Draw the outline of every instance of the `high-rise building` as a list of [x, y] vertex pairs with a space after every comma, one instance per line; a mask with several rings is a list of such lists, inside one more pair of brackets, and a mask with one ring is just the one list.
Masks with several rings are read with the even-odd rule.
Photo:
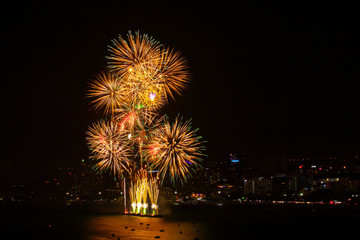
[[229, 182], [235, 185], [240, 185], [240, 183], [242, 182], [242, 178], [243, 170], [242, 172], [243, 167], [244, 155], [242, 152], [241, 154], [235, 153], [231, 153], [229, 156], [228, 175]]

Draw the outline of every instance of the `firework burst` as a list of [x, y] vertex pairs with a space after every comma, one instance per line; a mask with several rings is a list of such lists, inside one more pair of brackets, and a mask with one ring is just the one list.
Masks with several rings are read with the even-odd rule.
[[90, 89], [87, 96], [93, 98], [94, 109], [97, 110], [101, 108], [104, 108], [105, 113], [110, 113], [108, 112], [114, 113], [114, 110], [120, 107], [123, 103], [127, 101], [128, 89], [122, 84], [120, 80], [109, 73], [102, 73], [96, 76], [96, 80], [90, 81]]
[[119, 35], [119, 40], [112, 40], [113, 46], [109, 46], [110, 56], [108, 56], [110, 69], [119, 75], [130, 75], [138, 71], [142, 71], [139, 69], [150, 69], [155, 65], [158, 60], [160, 51], [160, 44], [151, 37], [145, 34], [140, 35], [139, 31], [135, 32], [135, 36], [129, 30], [128, 37], [128, 41], [127, 41]]
[[197, 129], [191, 131], [191, 122], [189, 121], [182, 123], [181, 118], [177, 117], [174, 123], [170, 124], [168, 120], [165, 120], [161, 127], [155, 129], [152, 134], [153, 136], [149, 144], [144, 147], [145, 152], [148, 160], [151, 164], [151, 169], [159, 169], [159, 175], [163, 181], [168, 172], [171, 180], [175, 185], [177, 179], [182, 183], [186, 182], [187, 178], [192, 176], [192, 173], [200, 166], [201, 158], [203, 155], [202, 151], [204, 148], [200, 140], [201, 138], [196, 136]]
[[137, 31], [134, 36], [129, 31], [128, 38], [128, 42], [119, 35], [119, 40], [113, 40], [113, 46], [109, 46], [110, 56], [106, 57], [109, 59], [109, 68], [124, 80], [122, 84], [126, 85], [131, 92], [132, 99], [140, 102], [143, 106], [158, 109], [167, 101], [169, 96], [174, 99], [174, 93], [181, 94], [182, 89], [186, 87], [189, 80], [189, 74], [187, 65], [185, 60], [178, 51], [174, 51], [169, 48], [162, 47], [159, 43], [152, 38], [147, 36], [146, 34], [142, 35]]
[[[181, 95], [183, 89], [187, 87], [190, 76], [185, 58], [182, 57], [180, 52], [163, 46], [153, 38], [145, 34], [129, 32], [126, 39], [121, 37], [112, 41], [112, 45], [108, 47], [110, 54], [107, 58], [109, 71], [98, 75], [95, 80], [90, 82], [90, 89], [87, 96], [93, 99], [92, 103], [95, 110], [103, 109], [105, 114], [109, 114], [110, 121], [101, 121], [91, 126], [87, 132], [87, 139], [95, 164], [95, 169], [100, 172], [110, 171], [116, 178], [124, 178], [124, 193], [126, 188], [124, 173], [131, 179], [130, 189], [131, 213], [146, 214], [149, 208], [154, 215], [158, 213], [159, 184], [163, 182], [166, 176], [170, 176], [170, 180], [174, 183], [178, 181], [184, 183], [199, 168], [204, 148], [200, 137], [196, 135], [198, 129], [192, 130], [190, 121], [183, 122], [179, 116], [172, 125], [167, 118], [159, 117], [156, 113], [170, 98], [174, 99], [174, 95]], [[126, 209], [126, 194], [124, 194], [124, 205]]]
[[122, 130], [123, 129], [127, 129], [130, 133], [134, 133], [137, 130], [145, 128], [145, 126], [152, 124], [154, 122], [157, 115], [153, 112], [148, 109], [147, 109], [140, 105], [132, 106], [125, 106], [125, 105], [121, 107], [123, 108], [119, 108], [115, 110], [116, 115], [114, 118]]
[[177, 94], [181, 95], [182, 90], [187, 86], [189, 80], [190, 74], [189, 74], [186, 60], [182, 57], [179, 51], [175, 52], [169, 48], [163, 49], [157, 70], [157, 78], [161, 85], [163, 86], [166, 100], [168, 100], [168, 96], [171, 96], [174, 100], [174, 96], [172, 92], [176, 92]]
[[128, 171], [132, 161], [129, 160], [130, 152], [129, 142], [127, 138], [127, 132], [120, 129], [117, 124], [112, 121], [108, 123], [104, 121], [100, 121], [89, 128], [87, 140], [91, 151], [93, 155], [92, 158], [96, 161], [95, 168], [98, 172], [103, 172], [109, 170], [115, 177], [122, 178], [124, 171]]

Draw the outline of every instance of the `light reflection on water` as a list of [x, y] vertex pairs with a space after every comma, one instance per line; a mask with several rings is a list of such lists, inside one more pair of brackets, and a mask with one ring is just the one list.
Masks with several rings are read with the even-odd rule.
[[303, 206], [245, 205], [237, 206], [231, 205], [215, 206], [211, 205], [183, 206], [164, 206], [160, 209], [163, 217], [157, 218], [122, 215], [121, 205], [117, 204], [81, 205], [67, 206], [60, 204], [22, 204], [18, 205], [0, 205], [0, 228], [3, 236], [11, 236], [7, 239], [81, 240], [119, 239], [155, 239], [156, 235], [163, 239], [182, 239], [193, 240], [197, 238], [200, 240], [237, 239], [241, 238], [262, 239], [296, 236], [301, 232], [302, 236], [313, 236], [320, 239], [331, 239], [340, 233], [344, 239], [350, 238], [354, 233], [358, 233], [358, 225], [360, 213], [360, 208], [333, 206]]
[[183, 239], [193, 239], [197, 238], [201, 239], [205, 239], [205, 226], [201, 223], [186, 221], [179, 221], [169, 222], [162, 218], [146, 217], [142, 217], [127, 215], [106, 215], [104, 216], [94, 216], [88, 219], [85, 223], [86, 236], [85, 239], [98, 240], [109, 239], [113, 239], [117, 240], [120, 236], [120, 239], [155, 239], [155, 236], [159, 236], [162, 239], [180, 240]]

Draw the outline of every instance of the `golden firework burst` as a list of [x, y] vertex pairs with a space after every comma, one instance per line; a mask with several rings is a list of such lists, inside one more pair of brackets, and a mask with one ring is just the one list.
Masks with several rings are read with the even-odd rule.
[[155, 129], [152, 134], [153, 136], [149, 142], [144, 148], [148, 160], [151, 164], [151, 168], [159, 170], [159, 175], [163, 181], [168, 172], [171, 180], [175, 185], [176, 180], [178, 180], [182, 183], [186, 182], [188, 177], [191, 177], [193, 172], [201, 165], [198, 164], [202, 161], [201, 157], [205, 154], [201, 153], [204, 149], [203, 144], [201, 141], [201, 137], [196, 136], [197, 129], [191, 131], [191, 124], [190, 120], [182, 123], [180, 117], [177, 117], [174, 123], [171, 125], [167, 118], [163, 123], [161, 127]]
[[163, 87], [166, 100], [168, 100], [168, 96], [170, 96], [174, 99], [173, 91], [180, 95], [183, 89], [187, 87], [190, 78], [190, 74], [188, 70], [187, 63], [186, 59], [182, 57], [180, 51], [174, 51], [169, 48], [164, 48], [161, 52], [161, 57], [158, 63], [157, 70], [157, 78], [159, 82]]
[[[200, 137], [196, 135], [198, 129], [192, 130], [190, 121], [182, 122], [182, 118], [176, 118], [173, 124], [163, 117], [159, 117], [156, 113], [170, 98], [174, 99], [175, 94], [181, 95], [183, 89], [188, 86], [189, 78], [189, 73], [186, 59], [182, 57], [180, 52], [163, 46], [153, 38], [145, 34], [129, 32], [126, 39], [121, 37], [112, 41], [112, 45], [108, 47], [110, 53], [107, 57], [109, 72], [99, 74], [94, 81], [90, 81], [90, 89], [87, 96], [93, 99], [92, 103], [95, 110], [103, 109], [105, 114], [109, 114], [110, 121], [101, 121], [91, 126], [87, 132], [87, 141], [92, 154], [92, 158], [96, 161], [95, 168], [98, 172], [110, 171], [115, 177], [122, 178], [126, 171], [131, 179], [130, 194], [132, 213], [146, 214], [150, 208], [153, 215], [158, 213], [159, 184], [163, 182], [166, 176], [170, 176], [170, 180], [175, 184], [176, 180], [184, 183], [199, 168], [204, 148]], [[126, 194], [123, 202], [126, 208]], [[126, 184], [124, 178], [124, 189]]]
[[109, 46], [110, 56], [106, 56], [109, 61], [109, 66], [112, 71], [113, 72], [119, 75], [130, 75], [134, 72], [139, 71], [139, 69], [143, 68], [147, 69], [152, 67], [155, 64], [153, 63], [158, 61], [160, 50], [160, 44], [151, 37], [146, 34], [141, 35], [139, 31], [136, 31], [134, 35], [129, 31], [127, 36], [129, 40], [125, 40], [120, 34], [118, 40], [113, 40], [112, 43], [113, 46]]
[[94, 109], [97, 110], [104, 108], [105, 113], [114, 113], [115, 109], [119, 108], [123, 103], [127, 101], [127, 97], [129, 93], [129, 89], [123, 84], [121, 84], [121, 80], [110, 73], [106, 73], [102, 72], [102, 73], [96, 76], [96, 79], [90, 82], [90, 89], [88, 92], [87, 96], [93, 99], [92, 103], [94, 104]]
[[134, 36], [129, 31], [128, 38], [128, 42], [119, 35], [119, 40], [113, 40], [113, 46], [109, 46], [110, 56], [106, 57], [109, 59], [109, 67], [113, 73], [125, 80], [121, 83], [126, 85], [131, 92], [132, 99], [137, 101], [146, 107], [157, 109], [163, 105], [167, 101], [169, 96], [174, 99], [174, 92], [180, 95], [183, 89], [187, 86], [190, 76], [185, 58], [182, 57], [180, 51], [174, 51], [168, 47], [163, 47], [151, 37], [145, 34], [141, 35], [137, 31]]
[[130, 142], [127, 138], [127, 132], [119, 128], [117, 124], [112, 121], [109, 122], [101, 121], [92, 125], [87, 132], [87, 139], [89, 147], [92, 153], [92, 158], [96, 161], [95, 168], [97, 171], [102, 172], [109, 170], [115, 177], [122, 178], [124, 171], [129, 171], [129, 167], [131, 166], [130, 153]]

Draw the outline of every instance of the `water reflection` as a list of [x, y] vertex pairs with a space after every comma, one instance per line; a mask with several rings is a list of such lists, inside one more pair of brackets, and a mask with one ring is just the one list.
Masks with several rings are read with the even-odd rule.
[[223, 206], [211, 205], [185, 206], [162, 206], [161, 211], [164, 217], [157, 218], [132, 216], [119, 214], [123, 211], [120, 204], [114, 204], [66, 206], [62, 204], [21, 204], [19, 205], [0, 205], [0, 224], [3, 236], [7, 236], [11, 239], [81, 240], [88, 240], [109, 239], [113, 240], [124, 239], [155, 239], [156, 235], [163, 239], [185, 239], [192, 240], [198, 238], [199, 240], [236, 239], [242, 238], [261, 239], [278, 238], [298, 235], [300, 230], [303, 236], [313, 236], [320, 239], [331, 239], [341, 233], [344, 239], [350, 238], [354, 233], [358, 233], [358, 225], [360, 213], [360, 209], [334, 206], [288, 206], [262, 205], [236, 206], [223, 204]]
[[110, 239], [132, 239], [155, 239], [157, 235], [161, 239], [181, 240], [179, 239], [193, 239], [197, 238], [201, 239], [205, 239], [205, 234], [206, 230], [204, 224], [187, 221], [168, 221], [163, 218], [143, 217], [124, 215], [106, 215], [104, 216], [94, 216], [88, 219], [85, 223], [85, 230], [86, 234], [85, 239], [97, 240]]

